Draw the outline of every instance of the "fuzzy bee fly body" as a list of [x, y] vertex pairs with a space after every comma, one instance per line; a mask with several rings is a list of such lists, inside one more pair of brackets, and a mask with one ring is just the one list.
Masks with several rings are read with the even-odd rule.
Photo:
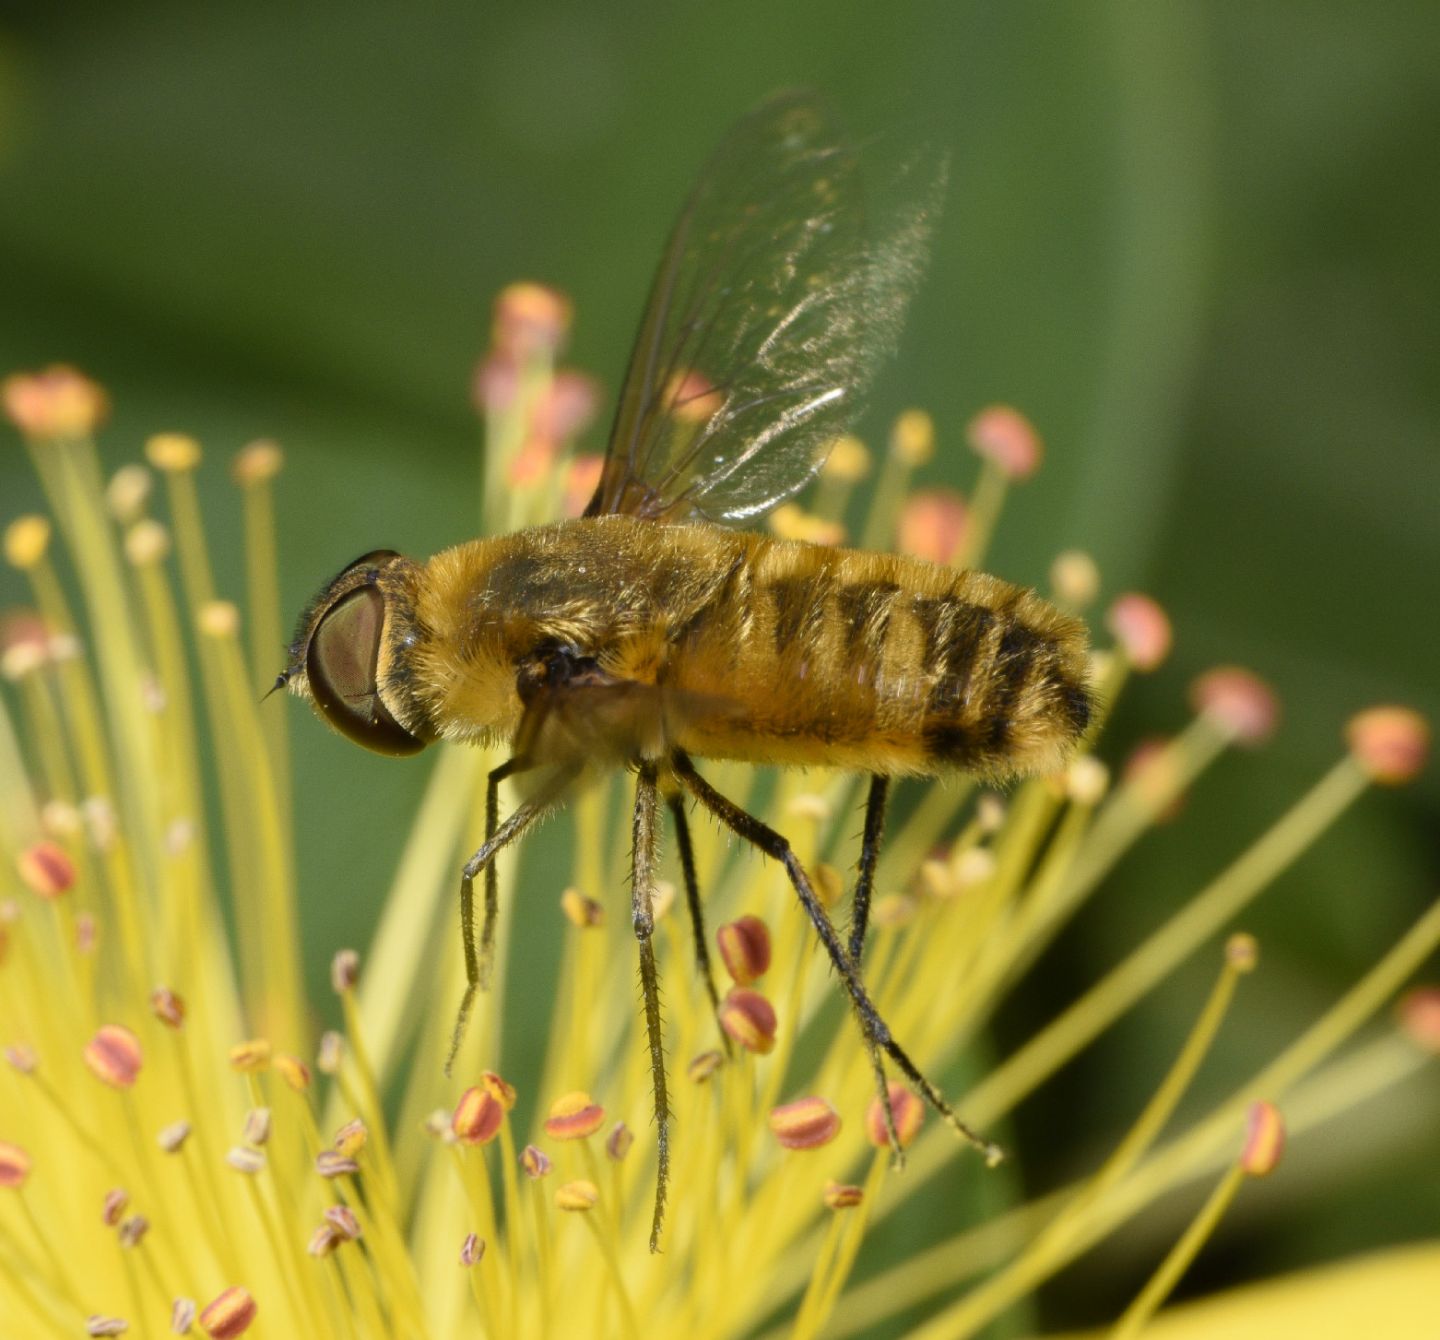
[[[507, 747], [509, 756], [488, 778], [486, 842], [464, 866], [461, 899], [468, 986], [452, 1042], [452, 1059], [475, 991], [487, 980], [496, 913], [495, 855], [564, 799], [585, 773], [624, 766], [636, 774], [632, 911], [638, 939], [657, 1121], [658, 1169], [651, 1244], [658, 1244], [668, 1172], [668, 1114], [651, 911], [662, 799], [677, 829], [698, 958], [712, 1003], [716, 1002], [687, 830], [687, 799], [783, 865], [854, 1006], [888, 1116], [882, 1054], [963, 1134], [992, 1157], [999, 1152], [967, 1128], [894, 1038], [870, 999], [859, 967], [890, 779], [962, 771], [996, 780], [1055, 769], [1084, 733], [1090, 714], [1084, 626], [1024, 587], [903, 557], [775, 539], [726, 526], [758, 516], [804, 486], [856, 412], [877, 366], [891, 350], [923, 263], [944, 165], [921, 153], [894, 172], [879, 215], [861, 202], [859, 157], [812, 94], [774, 97], [733, 129], [706, 166], [672, 233], [643, 316], [596, 493], [582, 518], [459, 545], [421, 563], [382, 549], [351, 563], [302, 616], [283, 681], [341, 734], [380, 753], [408, 755], [439, 739]], [[840, 934], [784, 837], [713, 790], [691, 758], [844, 768], [871, 776], [850, 929]], [[526, 774], [523, 801], [501, 822], [498, 783]], [[472, 886], [483, 875], [484, 925], [475, 935]]]

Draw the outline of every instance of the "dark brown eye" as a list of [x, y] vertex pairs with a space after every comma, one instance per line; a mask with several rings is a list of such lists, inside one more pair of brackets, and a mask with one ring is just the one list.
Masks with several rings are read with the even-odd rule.
[[384, 598], [376, 586], [365, 584], [347, 593], [322, 615], [311, 637], [306, 658], [306, 671], [313, 700], [329, 724], [347, 738], [375, 752], [399, 757], [423, 750], [425, 742], [404, 729], [388, 711], [378, 692], [377, 667], [384, 622]]

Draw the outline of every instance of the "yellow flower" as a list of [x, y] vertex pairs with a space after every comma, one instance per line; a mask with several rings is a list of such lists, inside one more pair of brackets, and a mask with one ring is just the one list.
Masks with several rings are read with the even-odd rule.
[[[894, 1094], [908, 1168], [892, 1171], [867, 1059], [784, 876], [698, 828], [694, 859], [732, 973], [731, 1032], [766, 1044], [726, 1048], [710, 997], [692, 972], [683, 918], [657, 905], [674, 1119], [670, 1213], [660, 1255], [646, 1249], [657, 1152], [628, 918], [590, 912], [625, 885], [628, 823], [611, 791], [594, 787], [577, 803], [570, 892], [519, 890], [516, 859], [501, 866], [503, 919], [497, 972], [449, 1081], [441, 1064], [464, 974], [453, 914], [457, 870], [483, 824], [484, 751], [441, 750], [368, 954], [328, 946], [343, 1028], [315, 1038], [296, 939], [296, 901], [344, 891], [295, 888], [286, 711], [256, 702], [282, 638], [271, 508], [282, 460], [274, 443], [251, 444], [232, 470], [246, 516], [248, 597], [244, 612], [216, 589], [194, 477], [205, 465], [199, 442], [171, 433], [146, 449], [169, 500], [163, 523], [142, 466], [104, 483], [91, 436], [107, 397], [69, 369], [8, 380], [5, 398], [47, 493], [53, 520], [13, 519], [4, 553], [30, 584], [35, 610], [0, 634], [0, 1043], [0, 1334], [38, 1338], [179, 1331], [324, 1337], [851, 1335], [904, 1318], [917, 1336], [971, 1336], [1162, 1194], [1209, 1178], [1217, 1187], [1131, 1314], [1141, 1326], [1240, 1184], [1271, 1167], [1281, 1145], [1278, 1103], [1292, 1139], [1424, 1065], [1427, 1052], [1394, 1030], [1339, 1051], [1440, 941], [1440, 911], [1432, 909], [1365, 978], [1227, 1100], [1161, 1140], [1244, 975], [1257, 965], [1253, 941], [1231, 938], [1192, 1031], [1103, 1165], [1076, 1184], [1024, 1202], [940, 1121], [921, 1124], [913, 1094]], [[1020, 1049], [980, 1069], [965, 1059], [1001, 998], [1129, 849], [1228, 748], [1263, 738], [1274, 707], [1262, 687], [1232, 671], [1197, 691], [1195, 715], [1157, 757], [1116, 781], [1091, 752], [1002, 800], [964, 784], [931, 788], [891, 837], [880, 867], [868, 983], [896, 1034], [976, 1128], [995, 1133], [1017, 1105], [1189, 956], [1203, 949], [1371, 784], [1404, 781], [1424, 756], [1424, 724], [1394, 709], [1359, 717], [1335, 766], [1161, 928]], [[570, 304], [531, 286], [506, 293], [479, 398], [487, 423], [488, 531], [554, 518], [575, 490], [568, 440], [534, 453], [532, 422], [551, 391]], [[852, 777], [789, 773], [757, 807], [783, 830], [831, 902], [855, 860]], [[978, 561], [1009, 483], [1039, 464], [1038, 437], [1013, 409], [989, 411], [956, 562]], [[1100, 702], [1114, 704], [1129, 676], [1163, 659], [1170, 629], [1155, 602], [1128, 596], [1111, 609], [1115, 643], [1095, 659]], [[933, 421], [907, 413], [884, 455], [864, 542], [891, 544], [911, 470], [936, 447]], [[562, 940], [558, 985], [506, 972], [506, 928], [524, 906]], [[834, 540], [868, 452], [852, 441], [795, 525]], [[501, 1053], [501, 1006], [550, 1012], [550, 1050], [529, 1084]], [[905, 1221], [925, 1244], [855, 1279], [861, 1257]], [[942, 1171], [965, 1177], [966, 1194], [917, 1212], [920, 1192]], [[1088, 560], [1070, 554], [1060, 595], [1082, 604]], [[720, 766], [721, 789], [746, 796], [750, 774]], [[207, 823], [206, 787], [219, 796], [219, 831]]]

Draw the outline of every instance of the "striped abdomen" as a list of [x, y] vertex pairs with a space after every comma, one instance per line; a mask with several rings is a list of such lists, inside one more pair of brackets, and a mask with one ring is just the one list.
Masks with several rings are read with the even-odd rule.
[[885, 773], [963, 770], [993, 777], [1044, 771], [1057, 767], [1090, 718], [1084, 626], [1028, 590], [979, 573], [956, 573], [917, 560], [744, 537], [722, 586], [675, 642], [666, 682], [680, 690], [682, 746], [702, 755], [837, 766]]

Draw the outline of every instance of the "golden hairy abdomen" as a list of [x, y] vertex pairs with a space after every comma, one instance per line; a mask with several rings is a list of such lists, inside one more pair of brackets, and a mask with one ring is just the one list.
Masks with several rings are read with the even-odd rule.
[[[885, 773], [933, 773], [956, 768], [993, 777], [1041, 771], [1056, 767], [1089, 720], [1084, 626], [1027, 590], [981, 573], [959, 573], [899, 556], [745, 537], [745, 553], [710, 606], [674, 641], [668, 681], [693, 704], [679, 744], [698, 755], [833, 766]], [[739, 711], [726, 709], [727, 699], [743, 705]]]
[[[995, 777], [1057, 766], [1088, 720], [1084, 626], [1028, 591], [983, 574], [961, 573], [903, 557], [780, 541], [700, 523], [674, 525], [610, 516], [564, 523], [461, 547], [431, 559], [418, 608], [435, 635], [430, 660], [434, 714], [454, 737], [465, 737], [464, 722], [502, 736], [513, 732], [522, 708], [513, 688], [515, 662], [538, 644], [564, 645], [624, 683], [651, 686], [662, 742], [702, 757], [832, 766], [885, 773], [934, 773], [957, 768]], [[616, 753], [651, 752], [655, 731], [644, 740], [611, 739], [605, 748]]]

